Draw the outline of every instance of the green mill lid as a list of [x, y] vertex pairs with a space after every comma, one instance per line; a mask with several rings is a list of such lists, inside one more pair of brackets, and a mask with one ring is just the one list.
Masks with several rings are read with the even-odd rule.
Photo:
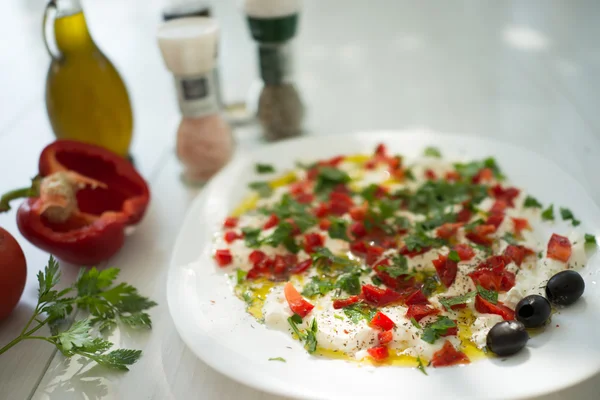
[[245, 0], [244, 7], [252, 36], [257, 41], [264, 43], [279, 43], [287, 41], [294, 37], [297, 30], [298, 20], [298, 16], [301, 9], [301, 0]]

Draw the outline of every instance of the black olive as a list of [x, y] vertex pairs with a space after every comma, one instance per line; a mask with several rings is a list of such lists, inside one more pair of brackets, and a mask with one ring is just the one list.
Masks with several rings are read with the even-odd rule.
[[514, 354], [518, 352], [525, 347], [529, 338], [524, 325], [518, 321], [504, 321], [498, 323], [492, 327], [488, 333], [486, 343], [489, 350], [500, 356], [506, 356]]
[[539, 295], [529, 295], [521, 300], [516, 307], [516, 319], [524, 324], [528, 328], [536, 328], [544, 325], [549, 318], [551, 313], [551, 304], [547, 299]]
[[578, 272], [571, 270], [565, 270], [554, 275], [548, 282], [546, 286], [546, 296], [551, 303], [558, 305], [570, 305], [579, 299], [583, 293], [585, 288], [584, 280]]

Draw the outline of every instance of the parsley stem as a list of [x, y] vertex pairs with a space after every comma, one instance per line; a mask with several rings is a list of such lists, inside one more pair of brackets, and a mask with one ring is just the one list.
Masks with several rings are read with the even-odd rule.
[[[35, 336], [29, 336], [42, 328], [46, 324], [47, 320], [39, 322], [37, 326], [26, 332], [24, 331], [17, 337], [6, 345], [0, 349], [0, 355], [4, 353], [14, 346], [20, 342], [24, 340], [31, 339], [42, 339], [53, 343], [53, 342], [43, 337]], [[31, 323], [31, 319], [26, 326], [26, 329]]]
[[38, 303], [32, 315], [22, 330], [20, 334], [20, 336], [23, 336], [26, 332], [29, 327], [35, 318], [39, 315], [39, 310], [38, 312], [39, 307], [39, 303]]

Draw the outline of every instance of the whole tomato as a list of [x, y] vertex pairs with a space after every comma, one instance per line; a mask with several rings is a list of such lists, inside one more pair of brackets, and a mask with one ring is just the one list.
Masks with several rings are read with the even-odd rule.
[[27, 273], [25, 256], [20, 246], [11, 234], [2, 228], [0, 228], [0, 320], [5, 319], [17, 305], [23, 292], [25, 286]]

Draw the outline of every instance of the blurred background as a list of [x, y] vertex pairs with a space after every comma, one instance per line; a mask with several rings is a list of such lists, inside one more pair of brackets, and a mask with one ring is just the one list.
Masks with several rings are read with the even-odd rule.
[[[587, 186], [597, 203], [600, 199], [600, 187], [596, 186], [596, 155], [600, 149], [600, 113], [596, 112], [600, 82], [600, 47], [596, 44], [600, 29], [598, 22], [600, 3], [593, 1], [455, 1], [451, 2], [382, 0], [370, 1], [328, 1], [306, 0], [301, 14], [300, 27], [295, 44], [295, 77], [307, 109], [305, 127], [308, 134], [334, 134], [370, 129], [425, 127], [437, 130], [489, 136], [523, 145], [554, 159]], [[167, 0], [83, 0], [83, 4], [92, 37], [121, 73], [130, 94], [134, 115], [134, 134], [132, 152], [143, 174], [149, 174], [159, 158], [165, 138], [172, 140], [179, 115], [171, 74], [164, 66], [156, 41], [156, 32]], [[45, 80], [50, 59], [42, 41], [43, 0], [18, 0], [3, 3], [0, 75], [0, 132], [1, 166], [30, 165], [42, 147], [53, 139], [44, 104]], [[258, 78], [256, 48], [250, 37], [240, 3], [233, 0], [212, 1], [213, 10], [222, 27], [219, 60], [222, 91], [226, 102], [244, 101], [253, 82]], [[23, 150], [10, 147], [14, 137], [31, 138], [28, 161], [13, 158]], [[240, 139], [260, 136], [249, 128]]]

